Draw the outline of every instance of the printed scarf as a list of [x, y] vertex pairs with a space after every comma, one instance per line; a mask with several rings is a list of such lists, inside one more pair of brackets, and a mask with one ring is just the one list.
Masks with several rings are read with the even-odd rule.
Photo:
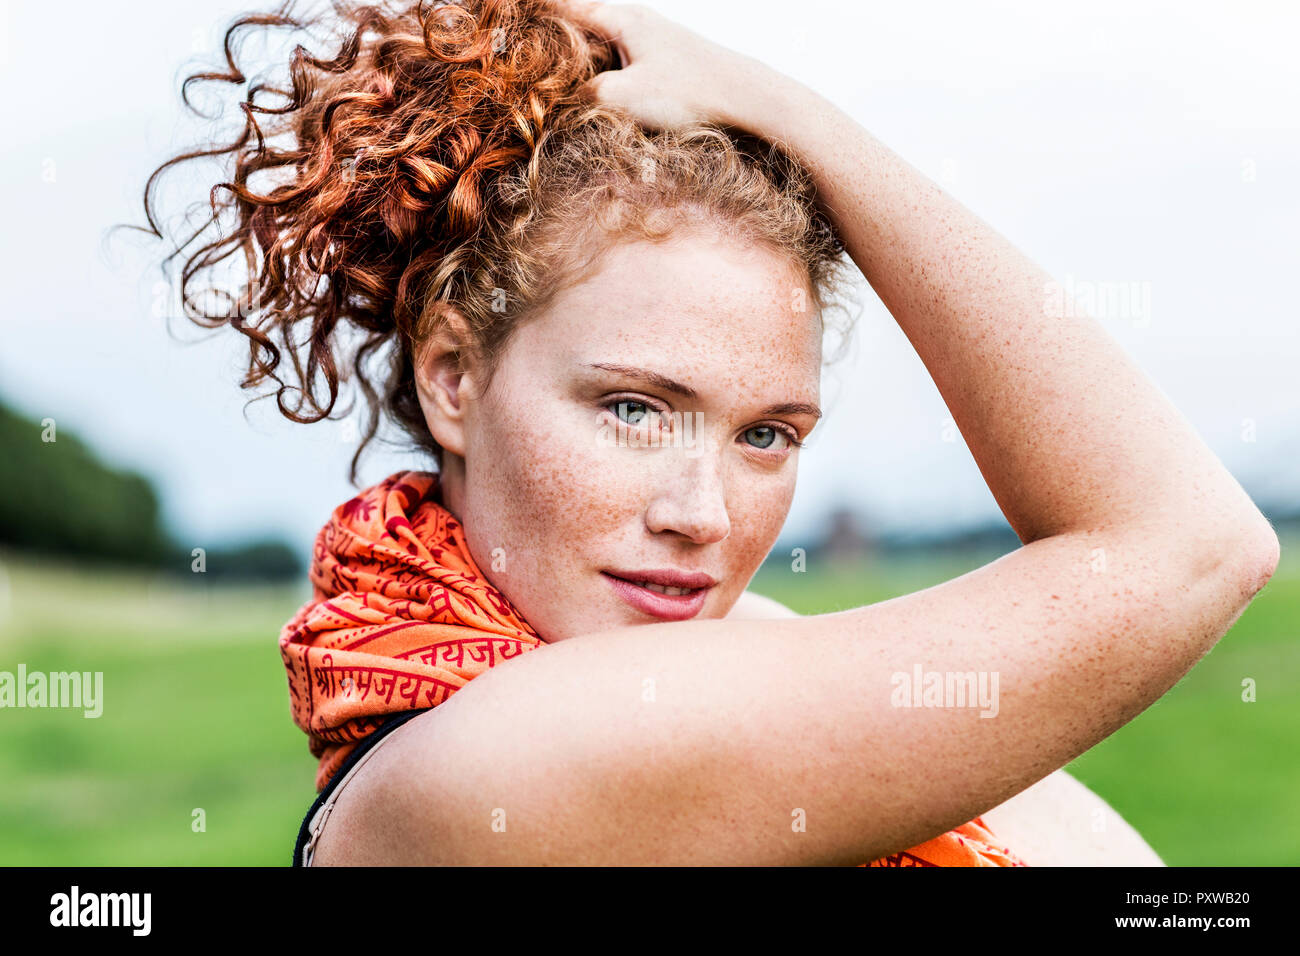
[[[315, 788], [322, 791], [353, 749], [394, 713], [436, 707], [467, 682], [497, 664], [545, 644], [478, 568], [468, 549], [461, 524], [438, 500], [438, 476], [431, 472], [407, 471], [394, 474], [339, 506], [316, 538], [310, 574], [314, 594], [285, 625], [278, 641], [287, 673], [292, 719], [308, 735], [310, 752], [319, 759]], [[876, 860], [863, 866], [1024, 866], [976, 819], [914, 848]]]

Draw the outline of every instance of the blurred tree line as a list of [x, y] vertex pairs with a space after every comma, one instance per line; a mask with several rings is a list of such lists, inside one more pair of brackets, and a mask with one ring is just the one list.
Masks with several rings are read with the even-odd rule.
[[[157, 493], [147, 478], [135, 472], [113, 468], [100, 461], [85, 443], [62, 427], [25, 418], [0, 402], [0, 546], [81, 560], [100, 560], [189, 574], [194, 572], [192, 549], [173, 540], [162, 521]], [[205, 549], [204, 573], [221, 578], [269, 580], [296, 578], [304, 572], [297, 554], [283, 540], [267, 539], [232, 548]]]

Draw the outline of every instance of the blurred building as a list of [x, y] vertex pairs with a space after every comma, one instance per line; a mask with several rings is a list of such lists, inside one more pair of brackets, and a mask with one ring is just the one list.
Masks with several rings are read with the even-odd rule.
[[872, 557], [878, 548], [863, 518], [851, 508], [841, 506], [834, 509], [828, 515], [826, 533], [816, 551], [818, 559], [839, 562], [863, 561]]

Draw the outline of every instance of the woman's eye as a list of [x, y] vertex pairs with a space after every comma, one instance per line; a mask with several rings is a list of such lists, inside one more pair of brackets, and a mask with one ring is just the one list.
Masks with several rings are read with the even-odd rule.
[[652, 414], [652, 409], [646, 404], [633, 401], [621, 401], [611, 404], [610, 408], [615, 409], [615, 415], [622, 421], [630, 425], [638, 425], [646, 422]]
[[768, 426], [758, 426], [747, 430], [745, 434], [750, 444], [757, 448], [766, 449], [770, 448], [780, 439], [785, 441], [787, 445], [792, 444], [790, 437], [780, 429]]

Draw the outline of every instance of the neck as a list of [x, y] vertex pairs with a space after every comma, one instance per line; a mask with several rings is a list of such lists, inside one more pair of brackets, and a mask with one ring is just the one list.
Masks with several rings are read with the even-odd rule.
[[436, 498], [441, 505], [463, 524], [464, 504], [465, 469], [464, 459], [457, 455], [449, 453], [444, 450], [439, 471], [439, 480]]

